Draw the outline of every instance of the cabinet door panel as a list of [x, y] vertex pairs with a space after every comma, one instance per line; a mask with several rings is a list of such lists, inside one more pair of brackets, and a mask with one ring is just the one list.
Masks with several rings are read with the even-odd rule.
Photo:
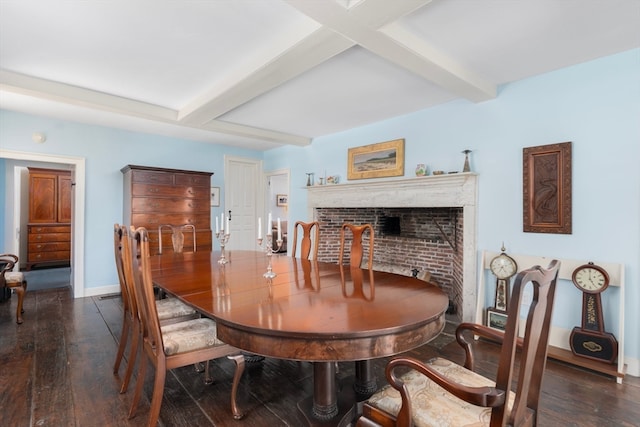
[[58, 181], [58, 192], [57, 221], [64, 223], [71, 223], [71, 216], [72, 208], [71, 210], [72, 190], [72, 183], [70, 175], [68, 176], [59, 176]]
[[188, 198], [186, 199], [172, 198], [133, 197], [132, 200], [132, 211], [137, 213], [152, 212], [175, 213], [184, 213], [197, 212], [207, 214], [210, 212], [209, 200], [194, 199]]
[[56, 222], [57, 213], [56, 200], [57, 177], [55, 175], [35, 174], [30, 174], [30, 185], [29, 189], [30, 193], [29, 202], [29, 222], [44, 223]]

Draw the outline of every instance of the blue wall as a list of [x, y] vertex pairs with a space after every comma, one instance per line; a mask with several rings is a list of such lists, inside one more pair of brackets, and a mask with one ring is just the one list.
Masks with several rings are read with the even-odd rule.
[[[417, 163], [426, 163], [429, 170], [461, 170], [464, 162], [463, 149], [471, 149], [471, 169], [479, 174], [478, 227], [478, 250], [499, 251], [502, 241], [511, 253], [625, 264], [626, 288], [626, 354], [636, 358], [640, 355], [639, 333], [640, 315], [637, 306], [640, 301], [640, 96], [640, 50], [633, 50], [506, 85], [500, 88], [496, 99], [478, 104], [457, 101], [404, 116], [316, 139], [310, 147], [283, 147], [265, 152], [265, 169], [272, 170], [289, 167], [291, 171], [290, 220], [306, 219], [305, 172], [315, 172], [317, 176], [338, 174], [346, 181], [347, 148], [400, 138], [405, 138], [405, 176], [412, 177]], [[573, 231], [571, 235], [524, 233], [522, 227], [522, 148], [572, 141], [573, 187]], [[579, 292], [570, 284], [561, 287], [559, 299], [562, 310], [555, 310], [554, 323], [570, 329], [580, 317], [581, 300]], [[611, 290], [611, 301], [605, 301], [605, 327], [617, 334], [617, 314], [616, 291]]]

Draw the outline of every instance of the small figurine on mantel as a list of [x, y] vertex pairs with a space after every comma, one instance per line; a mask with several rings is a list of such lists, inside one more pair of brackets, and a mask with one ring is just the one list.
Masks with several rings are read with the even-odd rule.
[[465, 160], [462, 172], [471, 172], [469, 160], [469, 155], [472, 151], [468, 149], [466, 149], [461, 152], [464, 154], [465, 154]]

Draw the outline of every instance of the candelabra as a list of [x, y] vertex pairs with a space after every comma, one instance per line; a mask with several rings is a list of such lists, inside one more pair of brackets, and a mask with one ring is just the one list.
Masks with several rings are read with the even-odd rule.
[[268, 279], [274, 279], [277, 275], [272, 269], [272, 255], [278, 252], [282, 246], [283, 242], [282, 238], [276, 239], [275, 241], [276, 245], [274, 249], [273, 242], [274, 244], [272, 232], [271, 234], [267, 234], [264, 240], [261, 236], [257, 239], [259, 247], [264, 245], [265, 252], [268, 259], [268, 263], [267, 270], [262, 276]]
[[225, 255], [225, 246], [228, 241], [230, 237], [230, 232], [228, 231], [222, 230], [220, 231], [215, 233], [216, 237], [218, 240], [220, 244], [221, 250], [221, 255], [219, 261], [218, 259], [218, 263], [224, 266], [225, 264], [229, 262], [226, 258]]

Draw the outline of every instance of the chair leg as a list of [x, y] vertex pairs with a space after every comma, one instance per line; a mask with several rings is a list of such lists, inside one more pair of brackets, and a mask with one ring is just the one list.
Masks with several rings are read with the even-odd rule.
[[152, 394], [150, 413], [147, 425], [149, 427], [156, 427], [161, 407], [163, 394], [164, 390], [166, 373], [166, 365], [163, 363], [159, 363], [156, 369], [153, 393]]
[[237, 403], [237, 393], [240, 380], [245, 368], [245, 363], [243, 354], [237, 354], [239, 355], [227, 356], [228, 358], [233, 360], [236, 364], [236, 369], [234, 375], [231, 394], [231, 408], [234, 419], [238, 420], [242, 418], [244, 414], [239, 410]]
[[137, 353], [139, 349], [139, 339], [141, 334], [140, 327], [138, 321], [134, 319], [133, 323], [134, 321], [132, 332], [131, 346], [127, 363], [127, 368], [121, 386], [120, 392], [121, 394], [126, 392], [134, 369], [137, 356]]
[[24, 312], [23, 307], [24, 297], [26, 290], [26, 282], [23, 282], [22, 284], [14, 288], [16, 292], [18, 295], [18, 303], [16, 311], [16, 320], [17, 324], [22, 324], [23, 322], [22, 313]]
[[113, 369], [113, 374], [118, 374], [119, 369], [124, 353], [129, 334], [130, 320], [128, 313], [125, 311], [123, 315], [123, 323], [122, 330]]
[[137, 377], [135, 390], [133, 398], [128, 417], [130, 419], [134, 417], [142, 392], [143, 387], [145, 379], [146, 372], [146, 368], [148, 363], [146, 355], [144, 353], [140, 363], [140, 368]]

